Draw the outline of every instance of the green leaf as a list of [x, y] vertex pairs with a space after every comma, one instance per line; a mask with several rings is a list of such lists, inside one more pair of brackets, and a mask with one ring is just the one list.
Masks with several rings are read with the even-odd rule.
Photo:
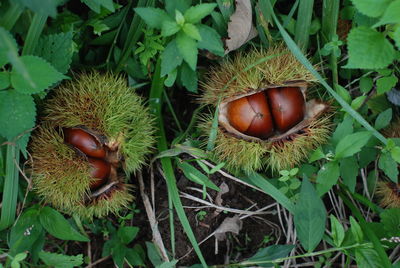
[[362, 13], [370, 17], [379, 17], [384, 13], [388, 6], [388, 4], [392, 1], [390, 0], [352, 0], [353, 3], [356, 8]]
[[220, 191], [219, 187], [214, 184], [207, 176], [202, 173], [197, 169], [188, 163], [186, 162], [180, 162], [178, 159], [177, 164], [178, 162], [178, 167], [182, 170], [186, 177], [188, 179], [194, 182], [207, 187], [214, 190], [219, 191]]
[[168, 74], [174, 70], [182, 63], [183, 59], [183, 58], [178, 49], [175, 38], [173, 40], [169, 42], [167, 46], [164, 50], [161, 56], [161, 77], [163, 77]]
[[337, 84], [336, 83], [335, 88], [337, 92], [344, 100], [345, 101], [348, 103], [350, 103], [352, 99], [351, 98], [349, 91], [343, 87]]
[[351, 116], [347, 115], [346, 115], [343, 120], [343, 121], [339, 123], [334, 132], [332, 136], [332, 143], [335, 145], [339, 143], [344, 137], [353, 133], [353, 120], [354, 120]]
[[144, 262], [142, 258], [136, 250], [132, 248], [127, 248], [125, 256], [126, 259], [129, 263], [131, 265], [134, 267], [142, 266], [145, 267], [145, 266]]
[[102, 6], [109, 10], [110, 12], [114, 12], [115, 11], [114, 4], [112, 0], [80, 0], [87, 5], [90, 9], [99, 14], [101, 13], [101, 8]]
[[362, 26], [363, 27], [353, 28], [348, 35], [348, 47], [349, 59], [347, 64], [345, 68], [378, 69], [387, 67], [395, 58], [395, 51], [391, 43], [387, 40], [383, 34], [372, 29]]
[[123, 267], [125, 255], [128, 248], [125, 245], [118, 243], [111, 249], [111, 254], [114, 262], [117, 267]]
[[336, 147], [335, 152], [335, 158], [338, 159], [345, 158], [353, 155], [359, 152], [363, 146], [367, 143], [371, 136], [371, 133], [368, 131], [360, 131], [362, 132], [357, 132], [346, 136], [341, 140], [339, 142]]
[[356, 158], [354, 156], [352, 157], [345, 158], [340, 160], [340, 175], [343, 179], [343, 183], [347, 186], [352, 193], [354, 193], [355, 189], [359, 166]]
[[184, 13], [185, 21], [190, 23], [195, 24], [199, 23], [202, 19], [211, 13], [217, 5], [214, 3], [203, 3], [205, 4], [200, 4], [191, 7]]
[[179, 10], [175, 10], [175, 20], [178, 25], [183, 26], [185, 22], [185, 19], [183, 15]]
[[57, 211], [49, 207], [44, 207], [40, 213], [40, 221], [42, 225], [46, 230], [48, 232], [55, 237], [59, 239], [66, 240], [72, 240], [86, 242], [91, 241], [85, 236], [84, 236], [74, 229], [68, 221]]
[[301, 244], [302, 244], [303, 248], [309, 252], [313, 251], [320, 242], [323, 236], [325, 229], [326, 216], [327, 216], [326, 210], [322, 201], [317, 194], [314, 188], [308, 179], [304, 179], [302, 185], [298, 202], [295, 207], [294, 218], [294, 222], [297, 234]]
[[385, 231], [385, 236], [388, 237], [396, 237], [400, 236], [400, 208], [390, 208], [392, 209], [387, 209], [383, 211], [380, 215], [381, 221], [384, 227]]
[[18, 46], [13, 36], [7, 31], [4, 28], [0, 27], [0, 67], [13, 60], [11, 59], [16, 58], [18, 57]]
[[377, 93], [378, 95], [383, 94], [391, 90], [397, 84], [398, 80], [398, 78], [397, 77], [392, 75], [393, 76], [386, 77], [382, 77], [378, 79], [376, 83], [377, 87]]
[[[400, 50], [400, 27], [397, 27], [392, 36], [392, 37], [395, 42], [398, 49]], [[1, 67], [1, 63], [0, 65]]]
[[391, 156], [397, 163], [400, 163], [400, 147], [398, 146], [396, 146], [390, 150]]
[[147, 250], [147, 255], [149, 259], [155, 268], [162, 264], [163, 261], [159, 254], [157, 249], [153, 243], [145, 241], [147, 242], [145, 242]]
[[197, 74], [198, 73], [194, 71], [185, 63], [184, 63], [181, 68], [181, 76], [180, 76], [182, 84], [187, 88], [190, 92], [197, 93], [198, 81]]
[[[254, 255], [245, 261], [248, 262], [263, 262], [270, 261], [281, 258], [287, 257], [290, 252], [292, 251], [295, 246], [293, 245], [272, 245], [265, 248], [263, 248], [259, 249], [255, 255]], [[261, 267], [263, 267], [262, 264]]]
[[181, 28], [176, 22], [171, 20], [172, 21], [167, 21], [163, 22], [161, 29], [161, 35], [165, 37], [167, 37], [173, 35], [178, 32]]
[[167, 21], [172, 21], [172, 20], [164, 10], [158, 8], [148, 7], [139, 7], [134, 9], [137, 14], [143, 19], [148, 26], [154, 28], [161, 29], [164, 22]]
[[179, 51], [183, 58], [188, 64], [191, 69], [195, 71], [196, 70], [197, 62], [197, 57], [198, 51], [197, 46], [197, 42], [193, 39], [187, 35], [182, 32], [177, 33], [176, 42]]
[[345, 235], [344, 227], [342, 225], [338, 220], [332, 213], [330, 216], [331, 225], [331, 229], [332, 237], [334, 244], [336, 247], [340, 247], [341, 246], [344, 239]]
[[350, 231], [351, 229], [352, 234], [355, 239], [357, 243], [362, 243], [364, 238], [363, 237], [363, 233], [360, 226], [355, 219], [351, 216], [350, 217], [350, 222], [351, 226]]
[[191, 6], [191, 0], [169, 0], [164, 2], [167, 11], [170, 16], [175, 16], [175, 10], [177, 10], [183, 13]]
[[336, 184], [339, 177], [340, 173], [339, 165], [337, 161], [334, 161], [324, 164], [318, 172], [317, 177], [317, 184], [316, 186], [318, 194], [321, 196], [327, 192]]
[[378, 254], [374, 249], [370, 248], [356, 248], [355, 252], [356, 262], [358, 267], [367, 268], [379, 268], [384, 267], [381, 260], [378, 255]]
[[139, 230], [139, 228], [138, 227], [130, 226], [123, 226], [125, 227], [120, 227], [118, 230], [117, 235], [122, 243], [127, 245], [128, 244], [135, 238]]
[[72, 60], [73, 50], [73, 36], [71, 31], [66, 33], [62, 33], [44, 36], [40, 38], [34, 54], [41, 57], [47, 61], [59, 71], [60, 73], [65, 74], [69, 69]]
[[19, 92], [25, 94], [32, 94], [39, 93], [50, 87], [50, 86], [67, 77], [58, 72], [56, 69], [47, 62], [41, 58], [36, 56], [23, 56], [19, 58], [26, 69], [27, 73], [30, 78], [30, 83], [21, 71], [13, 65], [13, 68], [11, 74], [11, 83], [14, 88]]
[[0, 135], [10, 140], [23, 133], [33, 128], [35, 124], [36, 108], [32, 97], [28, 95], [21, 94], [14, 90], [8, 90], [4, 91], [0, 91]]
[[376, 148], [368, 147], [363, 147], [359, 154], [359, 168], [365, 168], [368, 164], [377, 159], [376, 154], [377, 156], [377, 150]]
[[386, 10], [383, 15], [380, 19], [378, 23], [377, 23], [372, 27], [377, 27], [381, 26], [385, 24], [393, 24], [400, 23], [400, 15], [399, 17], [400, 11], [400, 0], [396, 0], [392, 2], [391, 2], [386, 9]]
[[398, 179], [399, 172], [398, 170], [396, 161], [392, 158], [389, 152], [384, 152], [379, 159], [378, 163], [378, 167], [383, 171], [384, 171], [385, 175], [389, 177], [393, 182], [397, 183]]
[[77, 267], [83, 264], [83, 255], [81, 254], [73, 256], [54, 253], [43, 251], [42, 250], [39, 254], [39, 258], [47, 265], [51, 267], [60, 268], [70, 268]]
[[360, 78], [359, 84], [361, 92], [366, 93], [367, 93], [372, 89], [373, 85], [373, 79], [370, 77], [364, 77]]
[[392, 118], [392, 109], [390, 108], [386, 110], [378, 115], [375, 121], [375, 128], [378, 130], [382, 129], [388, 126]]
[[8, 88], [10, 85], [10, 73], [6, 72], [0, 72], [0, 90]]
[[201, 40], [197, 43], [198, 48], [207, 50], [219, 56], [223, 56], [224, 54], [224, 50], [221, 38], [217, 32], [212, 28], [208, 26], [204, 25], [197, 25], [197, 27], [201, 36]]
[[14, 0], [14, 3], [17, 3], [22, 5], [23, 6], [28, 8], [34, 12], [42, 15], [49, 16], [55, 18], [57, 14], [57, 6], [62, 2], [58, 0]]
[[198, 41], [200, 41], [202, 39], [200, 34], [196, 26], [190, 23], [185, 23], [182, 28], [184, 32], [187, 35], [192, 38]]

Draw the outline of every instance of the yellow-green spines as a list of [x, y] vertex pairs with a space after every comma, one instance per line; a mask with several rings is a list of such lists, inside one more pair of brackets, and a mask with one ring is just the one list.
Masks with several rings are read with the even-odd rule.
[[[151, 150], [155, 140], [153, 135], [155, 131], [152, 117], [143, 103], [142, 98], [135, 93], [134, 89], [129, 87], [124, 77], [110, 74], [101, 74], [97, 72], [78, 74], [71, 80], [55, 89], [46, 100], [41, 125], [33, 132], [30, 148], [33, 159], [32, 169], [34, 188], [43, 200], [50, 203], [59, 210], [69, 214], [76, 214], [84, 218], [102, 217], [110, 213], [116, 213], [130, 204], [134, 199], [132, 192], [133, 186], [128, 184], [129, 174], [138, 170], [146, 162], [146, 156]], [[114, 163], [116, 172], [114, 178], [109, 180], [97, 196], [96, 191], [90, 189], [91, 178], [90, 173], [91, 167], [86, 157], [64, 142], [63, 128], [83, 127], [96, 133], [112, 151], [113, 159], [118, 159], [118, 163]]]

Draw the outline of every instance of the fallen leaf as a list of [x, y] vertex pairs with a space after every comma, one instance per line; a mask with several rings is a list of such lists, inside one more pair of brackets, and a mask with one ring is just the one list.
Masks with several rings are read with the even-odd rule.
[[242, 227], [242, 222], [237, 214], [236, 216], [232, 217], [225, 218], [224, 220], [219, 227], [215, 230], [214, 234], [217, 240], [222, 241], [226, 239], [226, 234], [227, 232], [231, 232], [237, 235], [241, 229]]

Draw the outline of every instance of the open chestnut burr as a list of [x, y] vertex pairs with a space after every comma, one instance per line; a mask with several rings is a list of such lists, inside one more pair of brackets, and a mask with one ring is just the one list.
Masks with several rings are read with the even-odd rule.
[[[215, 159], [226, 163], [225, 168], [234, 173], [241, 171], [248, 173], [265, 168], [269, 168], [273, 171], [291, 168], [303, 161], [311, 151], [328, 140], [330, 133], [330, 123], [328, 110], [329, 106], [321, 101], [309, 98], [308, 88], [316, 80], [300, 62], [282, 45], [278, 45], [267, 50], [254, 50], [236, 54], [236, 58], [224, 60], [219, 66], [212, 68], [203, 84], [203, 94], [200, 100], [202, 104], [209, 104], [218, 109], [218, 126], [215, 146], [212, 152]], [[209, 134], [213, 119], [213, 111], [209, 116], [205, 116], [199, 126], [205, 135]], [[254, 62], [259, 62], [261, 58], [271, 58], [249, 69], [245, 67], [254, 65]]]

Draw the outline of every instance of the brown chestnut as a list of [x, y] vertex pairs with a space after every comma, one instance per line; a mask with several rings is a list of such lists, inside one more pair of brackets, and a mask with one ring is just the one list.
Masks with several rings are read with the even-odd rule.
[[300, 88], [296, 87], [282, 87], [278, 88], [269, 88], [266, 92], [268, 98], [272, 113], [275, 126], [279, 132], [283, 133], [285, 132], [303, 120], [305, 113], [306, 108], [305, 105], [305, 100]]
[[75, 147], [80, 151], [88, 156], [99, 158], [103, 158], [107, 155], [103, 147], [94, 136], [83, 130], [78, 128], [64, 128], [63, 130], [64, 134], [64, 138], [65, 142]]
[[90, 183], [90, 189], [95, 189], [99, 187], [106, 182], [106, 181], [110, 174], [111, 169], [111, 165], [105, 161], [100, 159], [92, 158], [88, 157], [88, 161], [91, 167], [90, 175], [93, 179]]
[[260, 92], [255, 94], [238, 99], [233, 101], [228, 104], [227, 111], [228, 119], [231, 125], [237, 130], [247, 135], [257, 137], [264, 139], [271, 135], [273, 132], [274, 128], [272, 119], [268, 103], [264, 92]]

